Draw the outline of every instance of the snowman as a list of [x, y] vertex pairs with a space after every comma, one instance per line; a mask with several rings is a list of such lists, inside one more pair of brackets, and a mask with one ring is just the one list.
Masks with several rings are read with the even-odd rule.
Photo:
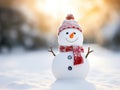
[[83, 45], [83, 35], [82, 30], [80, 26], [77, 22], [77, 21], [74, 20], [74, 16], [71, 14], [69, 14], [59, 28], [58, 33], [58, 38], [59, 50], [59, 54], [55, 55], [55, 54], [52, 49], [51, 47], [49, 51], [50, 52], [52, 52], [55, 57], [54, 58], [52, 66], [52, 70], [53, 74], [56, 78], [57, 79], [84, 79], [86, 77], [89, 70], [89, 64], [87, 58], [87, 56], [93, 51], [89, 49], [91, 48], [88, 48], [88, 51], [86, 55], [84, 53], [84, 48], [82, 47]]

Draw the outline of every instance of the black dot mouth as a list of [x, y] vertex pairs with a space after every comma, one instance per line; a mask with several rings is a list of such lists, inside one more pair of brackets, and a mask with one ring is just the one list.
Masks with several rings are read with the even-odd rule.
[[66, 38], [65, 37], [66, 41], [67, 41], [71, 43], [72, 43], [78, 40], [78, 36], [75, 40], [71, 41]]

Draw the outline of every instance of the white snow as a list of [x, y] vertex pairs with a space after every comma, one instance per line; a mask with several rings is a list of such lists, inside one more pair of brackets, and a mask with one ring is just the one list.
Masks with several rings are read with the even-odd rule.
[[[85, 49], [85, 51], [87, 51], [87, 47], [90, 46], [94, 51], [95, 52], [88, 56], [88, 61], [89, 59], [91, 69], [86, 79], [87, 80], [82, 82], [78, 81], [72, 81], [66, 80], [60, 81], [56, 81], [51, 71], [51, 67], [53, 59], [54, 58], [51, 53], [48, 52], [46, 48], [46, 50], [40, 50], [32, 52], [21, 52], [19, 53], [14, 51], [13, 53], [9, 54], [10, 53], [2, 54], [0, 56], [0, 90], [76, 90], [82, 87], [89, 87], [90, 89], [88, 90], [93, 90], [91, 88], [96, 87], [96, 90], [120, 90], [120, 69], [119, 71], [120, 65], [120, 52], [114, 52], [107, 50], [95, 45], [88, 45], [84, 45]], [[55, 50], [56, 52], [58, 51], [56, 50]]]
[[[79, 65], [74, 65], [74, 63], [73, 52], [60, 52], [60, 53], [56, 55], [53, 61], [52, 66], [52, 71], [54, 76], [58, 79], [64, 79], [62, 78], [67, 79], [65, 78], [69, 79], [67, 78], [72, 79], [76, 79], [80, 80], [85, 78], [87, 76], [89, 69], [89, 64], [87, 59], [85, 59], [85, 57], [84, 53], [81, 53], [82, 58], [83, 56], [83, 62], [85, 62]], [[68, 67], [71, 67], [72, 69], [73, 70], [68, 70]], [[70, 59], [68, 59], [69, 54], [72, 58]]]

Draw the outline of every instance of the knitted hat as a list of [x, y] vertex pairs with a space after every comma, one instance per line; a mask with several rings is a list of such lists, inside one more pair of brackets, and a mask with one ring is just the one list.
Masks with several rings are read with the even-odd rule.
[[64, 30], [69, 28], [73, 28], [80, 31], [81, 33], [82, 31], [82, 30], [79, 24], [74, 20], [74, 16], [72, 14], [68, 14], [66, 18], [66, 20], [64, 20], [64, 21], [60, 27], [59, 26], [58, 36], [60, 32]]

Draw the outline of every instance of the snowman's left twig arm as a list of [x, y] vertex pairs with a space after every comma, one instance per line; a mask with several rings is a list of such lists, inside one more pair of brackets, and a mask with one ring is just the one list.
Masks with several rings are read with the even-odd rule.
[[52, 56], [56, 56], [51, 46], [49, 50], [47, 51], [50, 52], [54, 55]]
[[85, 57], [87, 58], [89, 54], [93, 52], [93, 50], [90, 50], [90, 47], [88, 47], [88, 51]]

